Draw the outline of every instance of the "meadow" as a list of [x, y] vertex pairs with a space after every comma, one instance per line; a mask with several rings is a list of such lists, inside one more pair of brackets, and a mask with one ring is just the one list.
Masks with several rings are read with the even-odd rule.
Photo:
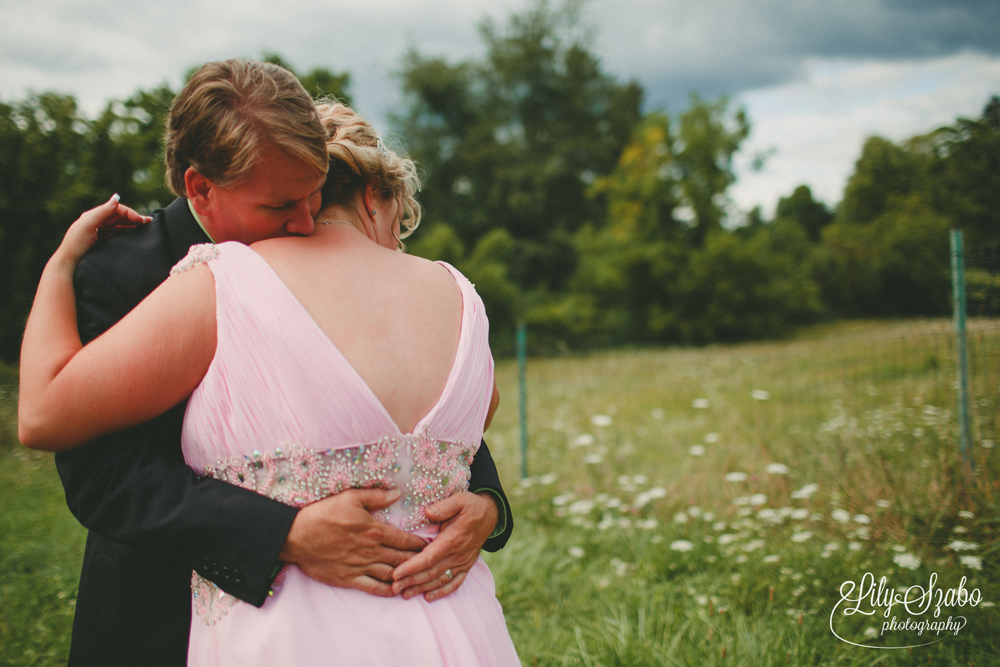
[[[525, 665], [1000, 665], [998, 546], [1000, 471], [993, 449], [1000, 429], [1000, 321], [974, 321], [970, 326], [973, 441], [968, 461], [959, 453], [956, 418], [954, 347], [949, 321], [844, 322], [804, 330], [789, 340], [728, 346], [604, 351], [586, 355], [528, 360], [528, 477], [521, 479], [516, 362], [504, 359], [496, 367], [503, 403], [487, 436], [513, 504], [517, 529], [508, 547], [487, 556], [518, 652]], [[30, 453], [13, 438], [15, 375], [8, 369], [0, 375], [0, 479], [5, 487], [0, 523], [0, 665], [57, 665], [65, 662], [84, 533], [66, 510], [50, 455]], [[892, 619], [926, 623], [922, 632], [888, 627]], [[859, 595], [866, 572], [886, 590]], [[890, 594], [900, 598], [885, 614]]]

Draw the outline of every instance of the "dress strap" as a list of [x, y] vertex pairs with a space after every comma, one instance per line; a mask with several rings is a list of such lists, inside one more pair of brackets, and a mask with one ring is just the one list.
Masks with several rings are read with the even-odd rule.
[[187, 255], [176, 264], [172, 268], [169, 275], [172, 276], [181, 273], [209, 260], [215, 259], [218, 255], [218, 247], [212, 243], [202, 243], [191, 246]]

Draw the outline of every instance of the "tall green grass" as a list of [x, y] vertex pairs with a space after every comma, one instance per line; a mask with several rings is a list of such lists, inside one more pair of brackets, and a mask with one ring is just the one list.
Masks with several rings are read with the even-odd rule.
[[[953, 346], [947, 321], [923, 322], [847, 323], [810, 329], [789, 341], [696, 349], [633, 350], [529, 361], [529, 479], [520, 481], [516, 364], [505, 360], [496, 369], [504, 402], [487, 436], [513, 502], [517, 528], [506, 550], [487, 556], [514, 641], [525, 665], [1000, 665], [997, 562], [998, 472], [994, 451], [1000, 395], [1000, 329], [997, 322], [973, 323], [975, 473], [965, 471], [956, 442]], [[0, 444], [4, 501], [0, 515], [0, 665], [59, 664], [65, 660], [83, 533], [65, 509], [51, 458]], [[900, 587], [926, 583], [935, 572], [941, 587], [952, 587], [965, 575], [967, 589], [978, 588], [987, 604], [943, 612], [967, 617], [968, 626], [934, 645], [902, 651], [861, 648], [839, 641], [830, 633], [829, 618], [843, 581], [858, 581], [866, 570]], [[856, 616], [837, 620], [840, 633], [858, 643], [888, 646], [903, 635], [867, 638], [885, 619]], [[9, 386], [0, 401], [0, 417], [12, 428]]]
[[16, 374], [9, 369], [0, 368], [0, 514], [0, 665], [61, 665], [67, 661], [79, 571], [86, 534], [66, 508], [61, 486], [53, 464], [53, 456], [29, 451], [16, 444]]

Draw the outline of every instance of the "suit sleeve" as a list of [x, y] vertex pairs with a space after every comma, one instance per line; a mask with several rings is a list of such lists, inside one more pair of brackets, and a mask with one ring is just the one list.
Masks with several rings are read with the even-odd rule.
[[[267, 596], [281, 549], [298, 510], [260, 495], [214, 479], [199, 477], [184, 463], [179, 443], [184, 409], [183, 404], [156, 418], [134, 428], [104, 436], [75, 450], [55, 455], [69, 508], [83, 526], [110, 539], [141, 549], [168, 553], [229, 593], [259, 607]], [[129, 304], [95, 264], [81, 261], [76, 277], [78, 319], [82, 338], [87, 342], [114, 324], [135, 304]]]
[[485, 441], [483, 441], [476, 453], [470, 468], [470, 490], [474, 492], [489, 492], [493, 495], [498, 507], [498, 517], [497, 529], [486, 541], [483, 546], [484, 551], [495, 552], [504, 547], [512, 534], [513, 526], [513, 518], [509, 503], [500, 482], [497, 469]]

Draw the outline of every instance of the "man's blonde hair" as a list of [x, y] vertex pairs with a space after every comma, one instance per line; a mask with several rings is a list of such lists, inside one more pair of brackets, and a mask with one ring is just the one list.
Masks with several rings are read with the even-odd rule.
[[271, 140], [290, 155], [314, 166], [317, 172], [325, 173], [329, 162], [326, 147], [327, 132], [320, 120], [312, 99], [292, 72], [270, 63], [231, 59], [208, 63], [197, 70], [174, 100], [169, 111], [164, 139], [167, 184], [176, 196], [187, 197], [184, 176], [189, 167], [221, 187], [230, 187], [247, 178], [256, 166], [263, 145]]

